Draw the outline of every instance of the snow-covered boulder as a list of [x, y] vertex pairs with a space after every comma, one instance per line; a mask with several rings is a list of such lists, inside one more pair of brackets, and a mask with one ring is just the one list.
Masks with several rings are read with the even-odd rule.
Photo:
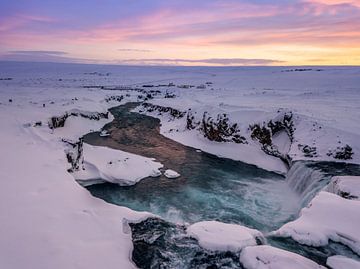
[[321, 191], [310, 203], [308, 207], [302, 209], [299, 218], [294, 221], [287, 223], [274, 233], [276, 235], [292, 238], [300, 243], [315, 246], [323, 246], [328, 244], [329, 239], [346, 245], [359, 255], [360, 253], [360, 230], [356, 224], [360, 223], [360, 205], [359, 201], [345, 199], [335, 194], [323, 191]]
[[173, 170], [169, 169], [167, 169], [164, 174], [167, 178], [175, 178], [180, 177], [180, 174]]
[[240, 256], [240, 261], [246, 269], [309, 269], [325, 269], [325, 267], [321, 266], [314, 262], [304, 257], [294, 253], [266, 245], [260, 246], [250, 246], [243, 249]]
[[360, 176], [336, 176], [338, 177], [333, 177], [330, 183], [329, 184], [325, 189], [327, 191], [338, 195], [344, 198], [349, 199], [356, 200], [360, 200]]
[[84, 153], [84, 170], [74, 171], [73, 176], [77, 180], [85, 185], [94, 183], [98, 180], [103, 181], [107, 181], [112, 183], [116, 183], [123, 186], [128, 185], [133, 185], [142, 179], [149, 176], [154, 177], [161, 175], [159, 168], [163, 167], [162, 163], [156, 162], [152, 159], [129, 153], [105, 147], [94, 146], [84, 143], [83, 151]]
[[332, 269], [360, 269], [360, 262], [350, 258], [339, 255], [334, 255], [336, 256], [332, 256], [327, 259], [326, 265]]
[[110, 135], [107, 130], [102, 130], [99, 135], [101, 137], [105, 137], [110, 136]]
[[213, 251], [228, 251], [237, 252], [247, 246], [254, 246], [258, 244], [258, 242], [263, 242], [264, 240], [262, 233], [257, 230], [248, 228], [243, 226], [234, 224], [230, 224], [214, 221], [202, 221], [204, 222], [199, 222], [192, 225], [187, 228], [187, 234], [191, 237], [197, 239], [199, 243], [203, 248]]

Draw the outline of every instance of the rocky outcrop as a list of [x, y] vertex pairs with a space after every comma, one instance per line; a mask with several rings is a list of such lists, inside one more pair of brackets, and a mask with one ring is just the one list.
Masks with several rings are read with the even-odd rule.
[[66, 120], [69, 116], [68, 112], [63, 115], [59, 116], [55, 116], [51, 117], [48, 123], [48, 125], [50, 129], [54, 129], [62, 127], [64, 127]]
[[83, 138], [80, 138], [79, 140], [75, 142], [70, 140], [64, 140], [66, 139], [61, 140], [65, 143], [66, 143], [67, 147], [65, 150], [65, 155], [66, 153], [67, 160], [71, 166], [72, 167], [67, 170], [70, 172], [79, 171], [77, 170], [83, 169], [84, 158], [83, 155]]
[[172, 117], [177, 119], [182, 118], [185, 116], [186, 112], [181, 111], [170, 107], [166, 107], [152, 104], [148, 103], [143, 103], [142, 106], [146, 112], [152, 112], [156, 111], [160, 113], [158, 114], [161, 115], [163, 113], [167, 113], [171, 115]]
[[51, 117], [48, 123], [48, 125], [50, 129], [54, 129], [62, 127], [64, 127], [66, 121], [68, 117], [73, 116], [77, 117], [81, 117], [92, 120], [108, 119], [109, 117], [109, 112], [95, 112], [83, 111], [76, 109], [66, 112], [63, 115], [59, 116], [55, 116]]
[[240, 135], [240, 130], [238, 127], [237, 123], [231, 124], [227, 115], [228, 114], [218, 114], [216, 120], [214, 119], [205, 112], [201, 121], [199, 130], [203, 133], [204, 137], [211, 141], [222, 142], [228, 142], [243, 143], [247, 143], [246, 138]]
[[352, 147], [347, 144], [346, 145], [342, 147], [338, 147], [334, 150], [330, 150], [327, 154], [329, 156], [331, 156], [336, 159], [343, 160], [347, 160], [352, 159], [352, 155], [354, 154]]
[[121, 102], [123, 100], [124, 96], [122, 95], [114, 95], [112, 96], [106, 97], [105, 100], [107, 102], [114, 101]]
[[292, 112], [285, 112], [280, 120], [271, 120], [262, 124], [257, 123], [249, 126], [251, 133], [251, 138], [257, 141], [261, 144], [261, 149], [267, 154], [279, 158], [290, 168], [291, 163], [291, 159], [287, 153], [281, 153], [278, 149], [273, 143], [273, 136], [278, 133], [285, 131], [290, 139], [291, 143], [294, 141], [294, 133], [295, 129], [293, 121], [293, 116]]

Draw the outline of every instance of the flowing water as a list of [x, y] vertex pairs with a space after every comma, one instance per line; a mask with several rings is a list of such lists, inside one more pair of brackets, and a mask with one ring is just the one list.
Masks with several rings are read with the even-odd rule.
[[112, 109], [111, 113], [115, 116], [115, 120], [105, 127], [111, 135], [105, 138], [100, 136], [96, 133], [87, 134], [84, 138], [85, 142], [92, 144], [112, 147], [145, 156], [154, 158], [164, 164], [165, 168], [173, 169], [181, 174], [180, 178], [170, 179], [163, 176], [156, 178], [145, 178], [134, 186], [124, 187], [108, 183], [87, 187], [94, 195], [112, 203], [124, 206], [140, 211], [148, 211], [158, 215], [166, 220], [177, 223], [193, 223], [204, 220], [215, 220], [241, 224], [264, 231], [272, 231], [291, 219], [298, 213], [300, 196], [291, 189], [283, 176], [240, 162], [214, 156], [177, 143], [159, 134], [160, 121], [154, 118], [128, 111], [136, 105], [132, 103]]
[[[339, 174], [360, 174], [360, 166], [321, 162], [296, 162], [291, 168], [287, 177], [263, 170], [255, 166], [197, 151], [160, 135], [160, 121], [156, 118], [129, 112], [139, 104], [129, 103], [110, 110], [116, 119], [103, 128], [110, 132], [110, 137], [100, 137], [98, 132], [90, 133], [83, 138], [86, 143], [118, 149], [148, 157], [151, 157], [164, 164], [164, 169], [173, 169], [181, 174], [180, 178], [170, 179], [163, 176], [156, 178], [145, 178], [134, 186], [122, 187], [114, 184], [106, 183], [86, 187], [93, 195], [111, 203], [128, 207], [135, 210], [152, 212], [163, 219], [149, 219], [137, 224], [130, 224], [134, 242], [133, 260], [139, 268], [242, 268], [235, 253], [208, 252], [200, 247], [197, 241], [186, 236], [185, 225], [204, 220], [217, 220], [223, 222], [240, 224], [266, 232], [274, 230], [297, 216], [301, 207], [305, 206], [316, 193], [329, 182], [331, 176]], [[290, 239], [268, 237], [269, 244], [301, 254], [324, 265], [328, 256], [341, 253], [351, 256], [353, 252], [338, 244], [332, 243], [325, 248], [316, 248], [303, 246]]]

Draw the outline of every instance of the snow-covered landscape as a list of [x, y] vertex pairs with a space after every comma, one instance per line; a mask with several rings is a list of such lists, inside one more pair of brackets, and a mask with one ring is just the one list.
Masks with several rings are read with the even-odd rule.
[[[209, 257], [195, 266], [201, 268], [212, 264], [211, 255], [231, 252], [233, 263], [219, 267], [266, 268], [360, 268], [360, 141], [360, 67], [312, 67], [301, 69], [285, 67], [155, 67], [38, 63], [0, 62], [0, 113], [2, 158], [0, 164], [1, 185], [0, 236], [0, 268], [149, 268], [150, 264], [140, 264], [133, 254], [139, 250], [134, 238], [143, 236], [132, 225], [139, 225], [148, 218], [159, 218], [182, 231], [175, 238], [192, 238], [192, 243]], [[179, 191], [188, 185], [188, 171], [183, 172], [184, 164], [173, 164], [181, 157], [185, 160], [191, 156], [174, 156], [173, 160], [158, 157], [156, 149], [150, 157], [110, 147], [88, 144], [84, 136], [91, 133], [105, 143], [122, 143], [115, 135], [116, 126], [110, 125], [115, 118], [121, 125], [123, 118], [108, 111], [131, 102], [136, 104], [129, 114], [150, 116], [160, 120], [160, 135], [181, 144], [196, 157], [206, 153], [219, 157], [217, 162], [237, 161], [231, 165], [248, 165], [232, 172], [233, 190], [245, 200], [257, 202], [248, 207], [246, 202], [234, 205], [251, 215], [253, 210], [276, 210], [270, 205], [273, 198], [279, 210], [290, 212], [277, 218], [275, 212], [258, 219], [259, 224], [248, 224], [240, 218], [226, 218], [228, 204], [217, 203], [212, 209], [215, 217], [210, 219], [211, 213], [196, 213], [205, 210], [194, 203], [184, 211], [172, 203], [173, 209], [137, 211], [136, 196], [133, 201], [122, 205], [108, 203], [97, 197], [83, 186], [102, 186], [106, 181], [107, 191], [120, 187], [123, 192], [132, 191], [142, 182], [157, 183], [165, 193], [167, 184], [176, 184]], [[142, 243], [154, 247], [161, 233], [149, 229], [145, 231], [153, 235]], [[128, 144], [141, 148], [147, 140], [147, 130], [143, 129], [142, 138]], [[192, 199], [221, 199], [214, 196], [194, 196], [180, 201], [185, 206]], [[169, 255], [174, 263], [166, 268], [183, 268], [186, 263]], [[246, 184], [235, 181], [242, 176], [242, 168], [259, 172], [248, 172]], [[221, 180], [227, 180], [225, 163], [213, 181], [222, 173]], [[275, 240], [291, 240], [293, 246], [271, 243]], [[267, 196], [249, 191], [261, 187]], [[154, 201], [153, 208], [158, 208], [157, 202], [166, 203], [166, 198]], [[307, 250], [307, 254], [295, 253], [294, 248]], [[137, 128], [135, 121], [126, 128]], [[206, 183], [207, 171], [202, 172]], [[188, 218], [189, 212], [198, 216]], [[316, 252], [324, 250], [321, 258]], [[269, 230], [272, 221], [276, 228]], [[283, 194], [284, 201], [278, 199]]]

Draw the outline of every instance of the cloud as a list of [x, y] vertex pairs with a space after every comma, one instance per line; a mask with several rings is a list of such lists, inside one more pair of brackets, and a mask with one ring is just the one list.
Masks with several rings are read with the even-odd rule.
[[61, 51], [34, 50], [20, 50], [18, 51], [10, 51], [3, 55], [0, 55], [0, 60], [7, 61], [20, 61], [43, 62], [49, 62], [70, 63], [91, 63], [95, 61], [79, 58], [69, 57], [67, 52]]
[[133, 49], [121, 48], [123, 49], [118, 49], [118, 51], [125, 52], [152, 52], [152, 50], [148, 49]]
[[133, 59], [121, 60], [120, 62], [124, 63], [141, 64], [149, 64], [153, 65], [160, 64], [168, 64], [172, 65], [187, 64], [197, 64], [218, 65], [247, 65], [245, 66], [252, 65], [268, 65], [278, 63], [282, 63], [283, 61], [268, 59], [257, 59], [235, 58], [220, 58], [198, 59], [171, 59], [159, 58], [157, 59]]
[[311, 2], [326, 5], [350, 5], [360, 7], [360, 2], [357, 0], [306, 0], [306, 2]]
[[65, 55], [69, 53], [62, 51], [54, 51], [36, 50], [18, 50], [16, 51], [10, 51], [8, 52], [12, 54], [25, 55]]

